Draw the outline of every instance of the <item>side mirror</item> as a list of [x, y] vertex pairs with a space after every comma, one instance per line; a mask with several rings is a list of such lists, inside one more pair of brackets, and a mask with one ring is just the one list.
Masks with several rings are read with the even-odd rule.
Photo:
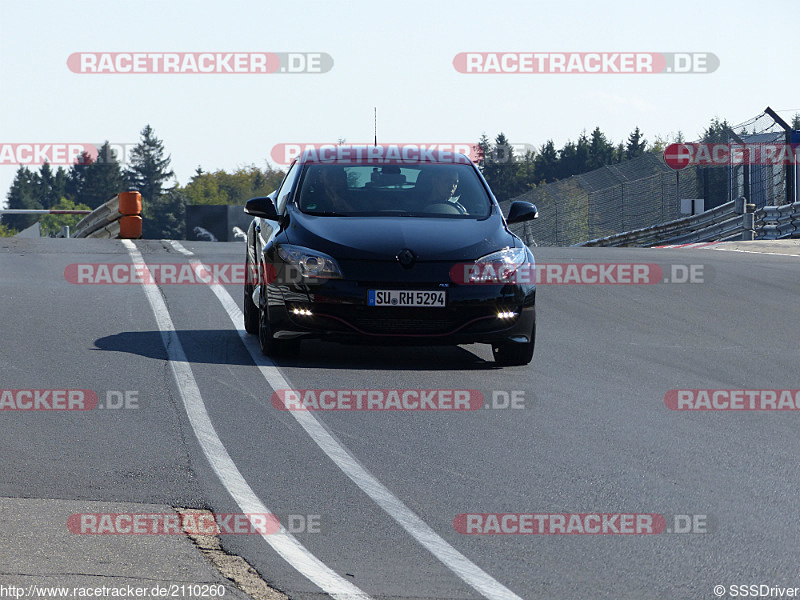
[[522, 201], [513, 201], [510, 206], [508, 215], [506, 219], [507, 223], [509, 224], [522, 222], [538, 218], [539, 216], [536, 206], [528, 202]]
[[273, 220], [278, 220], [278, 214], [272, 197], [268, 196], [269, 197], [258, 197], [248, 200], [243, 211], [247, 214], [257, 217]]

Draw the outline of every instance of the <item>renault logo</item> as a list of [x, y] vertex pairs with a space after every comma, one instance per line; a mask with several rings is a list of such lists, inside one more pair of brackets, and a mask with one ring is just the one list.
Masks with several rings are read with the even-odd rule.
[[395, 257], [404, 268], [409, 268], [413, 266], [416, 260], [416, 256], [410, 249], [404, 249]]

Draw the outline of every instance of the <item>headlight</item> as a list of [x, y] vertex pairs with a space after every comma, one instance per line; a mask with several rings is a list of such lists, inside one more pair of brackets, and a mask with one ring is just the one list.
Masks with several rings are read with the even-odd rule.
[[288, 245], [282, 245], [278, 247], [278, 256], [286, 263], [296, 268], [303, 277], [310, 278], [322, 278], [329, 279], [342, 277], [341, 271], [335, 259], [323, 253], [310, 249], [298, 246]]
[[484, 256], [474, 261], [478, 268], [474, 270], [475, 275], [473, 277], [476, 283], [481, 277], [486, 276], [490, 270], [493, 276], [501, 281], [508, 280], [513, 281], [517, 270], [524, 264], [527, 258], [527, 253], [525, 248], [507, 248]]

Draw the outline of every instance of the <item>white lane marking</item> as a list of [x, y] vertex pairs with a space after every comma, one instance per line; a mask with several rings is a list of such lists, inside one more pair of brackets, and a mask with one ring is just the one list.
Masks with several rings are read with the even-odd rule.
[[[358, 462], [348, 449], [335, 439], [310, 411], [288, 411], [321, 449], [359, 488], [371, 498], [419, 543], [427, 549], [449, 569], [479, 593], [491, 600], [523, 600], [481, 569], [449, 544]], [[225, 309], [244, 344], [262, 374], [273, 391], [281, 389], [294, 389], [273, 362], [261, 354], [258, 342], [243, 329], [243, 314], [236, 303], [224, 287], [218, 284], [208, 284]], [[183, 247], [178, 241], [170, 241], [173, 248]], [[197, 266], [203, 263], [197, 259], [190, 259], [191, 263]]]
[[736, 249], [732, 248], [716, 247], [715, 250], [745, 253], [758, 254], [762, 254], [779, 256], [794, 257], [800, 257], [800, 254], [794, 254], [774, 252], [768, 252], [749, 250]]
[[667, 245], [655, 246], [652, 248], [665, 249], [673, 249], [677, 248], [684, 249], [693, 249], [706, 248], [720, 243], [722, 242], [698, 242], [694, 243], [678, 244], [671, 245]]
[[[257, 496], [241, 474], [215, 431], [165, 303], [157, 286], [141, 285], [154, 314], [184, 406], [194, 432], [206, 457], [222, 483], [244, 513], [271, 513]], [[369, 599], [368, 595], [351, 583], [337, 574], [318, 559], [281, 526], [281, 534], [262, 534], [263, 539], [285, 560], [305, 577], [334, 598], [340, 600]], [[131, 240], [122, 240], [134, 264], [146, 266], [144, 259]]]

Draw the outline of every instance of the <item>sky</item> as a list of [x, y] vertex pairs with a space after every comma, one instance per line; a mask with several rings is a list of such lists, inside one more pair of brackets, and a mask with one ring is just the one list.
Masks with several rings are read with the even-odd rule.
[[[551, 138], [558, 147], [597, 126], [617, 144], [638, 126], [649, 141], [682, 131], [687, 140], [697, 139], [714, 116], [739, 124], [771, 106], [787, 120], [800, 110], [800, 80], [796, 77], [797, 53], [788, 22], [798, 20], [797, 0], [776, 0], [760, 8], [741, 0], [690, 2], [502, 1], [308, 1], [302, 2], [234, 1], [25, 2], [0, 0], [0, 144], [136, 143], [148, 123], [163, 142], [179, 184], [186, 185], [198, 166], [207, 171], [265, 165], [278, 144], [335, 142], [366, 143], [373, 139], [373, 109], [377, 107], [377, 134], [379, 143], [448, 144], [476, 142], [483, 133], [493, 139], [501, 131], [512, 143], [539, 146]], [[720, 63], [713, 73], [534, 73], [464, 74], [455, 69], [453, 58], [464, 52], [611, 53], [713, 53]], [[70, 54], [92, 52], [179, 53], [325, 53], [333, 64], [326, 73], [113, 73], [75, 73], [67, 64]], [[0, 197], [4, 200], [18, 165], [1, 164]]]

